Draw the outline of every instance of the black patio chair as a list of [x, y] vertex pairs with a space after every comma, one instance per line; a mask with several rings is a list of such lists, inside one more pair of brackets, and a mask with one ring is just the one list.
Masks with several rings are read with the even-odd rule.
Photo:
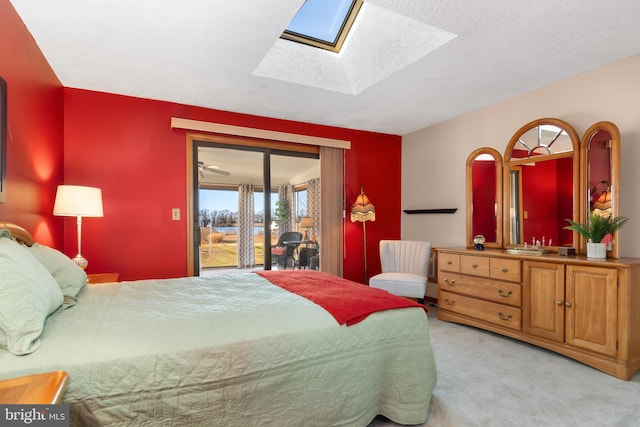
[[288, 265], [288, 260], [292, 259], [292, 266], [295, 267], [295, 260], [294, 253], [300, 243], [294, 243], [286, 244], [283, 242], [301, 242], [303, 236], [301, 232], [289, 231], [281, 234], [276, 245], [271, 250], [272, 259], [279, 265], [286, 269]]

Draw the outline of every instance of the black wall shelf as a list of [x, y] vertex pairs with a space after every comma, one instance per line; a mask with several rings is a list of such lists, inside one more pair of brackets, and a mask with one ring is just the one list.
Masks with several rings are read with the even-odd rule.
[[438, 209], [424, 209], [406, 210], [402, 210], [407, 214], [451, 214], [456, 212], [458, 208], [442, 208]]

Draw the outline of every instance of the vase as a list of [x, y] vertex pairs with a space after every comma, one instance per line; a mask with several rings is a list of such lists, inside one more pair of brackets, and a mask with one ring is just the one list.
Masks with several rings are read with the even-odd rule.
[[606, 259], [607, 256], [606, 243], [597, 243], [587, 242], [587, 257], [590, 259]]

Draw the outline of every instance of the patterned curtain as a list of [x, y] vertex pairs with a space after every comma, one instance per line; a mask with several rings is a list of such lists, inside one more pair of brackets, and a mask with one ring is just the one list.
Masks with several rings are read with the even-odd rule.
[[319, 238], [320, 234], [320, 213], [321, 209], [320, 192], [320, 178], [315, 178], [307, 181], [307, 204], [308, 216], [312, 217], [313, 227], [309, 231], [309, 239], [315, 237]]
[[246, 268], [255, 266], [255, 257], [254, 252], [255, 248], [254, 241], [254, 197], [253, 186], [246, 184], [240, 184], [238, 188], [239, 199], [238, 206], [238, 268]]
[[287, 185], [287, 199], [289, 204], [290, 210], [290, 214], [289, 218], [290, 222], [290, 228], [286, 231], [297, 231], [297, 224], [299, 220], [296, 215], [296, 210], [295, 197], [293, 185]]

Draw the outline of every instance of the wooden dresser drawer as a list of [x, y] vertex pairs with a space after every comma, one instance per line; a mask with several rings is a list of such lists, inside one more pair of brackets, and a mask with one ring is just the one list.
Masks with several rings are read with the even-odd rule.
[[477, 256], [461, 255], [460, 258], [460, 272], [466, 274], [484, 277], [489, 277], [490, 271], [490, 258], [483, 256]]
[[495, 280], [468, 276], [456, 273], [444, 272], [439, 278], [439, 288], [445, 291], [461, 294], [466, 296], [475, 297], [519, 307], [521, 304], [522, 289], [520, 284], [513, 283], [501, 282]]
[[490, 258], [490, 277], [496, 279], [505, 280], [520, 283], [521, 281], [521, 264], [520, 260], [497, 258]]
[[446, 271], [459, 272], [460, 270], [460, 255], [447, 253], [438, 253], [438, 269]]
[[497, 325], [515, 330], [521, 330], [521, 309], [491, 302], [464, 296], [444, 291], [440, 288], [438, 297], [439, 303], [439, 307], [443, 310], [447, 310]]

